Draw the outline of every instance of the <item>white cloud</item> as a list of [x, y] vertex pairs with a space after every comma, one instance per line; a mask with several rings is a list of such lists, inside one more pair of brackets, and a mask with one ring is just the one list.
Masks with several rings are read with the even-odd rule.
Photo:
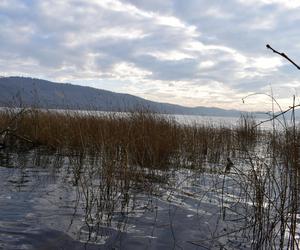
[[214, 66], [215, 66], [215, 62], [214, 62], [210, 60], [206, 60], [208, 61], [204, 61], [200, 62], [199, 67], [202, 69], [210, 68]]
[[110, 74], [110, 77], [114, 79], [129, 80], [140, 80], [145, 78], [146, 77], [151, 75], [153, 73], [148, 71], [140, 69], [133, 64], [131, 63], [122, 62], [115, 65], [114, 65]]
[[[300, 5], [299, 1], [275, 0], [250, 0], [206, 1], [202, 0], [178, 1], [160, 1], [110, 0], [75, 0], [52, 0], [34, 1], [0, 0], [0, 66], [2, 75], [27, 75], [62, 81], [96, 85], [101, 82], [101, 87], [117, 91], [129, 92], [151, 99], [195, 106], [202, 105], [226, 107], [235, 107], [239, 105], [241, 97], [249, 93], [263, 91], [265, 86], [270, 82], [277, 86], [297, 86], [299, 76], [294, 72], [292, 67], [286, 67], [288, 62], [266, 49], [265, 44], [270, 43], [281, 51], [285, 52], [295, 59], [300, 58], [299, 47], [299, 30], [297, 24], [299, 19], [297, 9]], [[284, 96], [291, 92], [281, 88], [279, 96]]]
[[161, 51], [145, 52], [144, 54], [152, 56], [158, 59], [158, 60], [165, 61], [174, 61], [187, 59], [191, 59], [195, 58], [195, 57], [191, 55], [178, 50], [174, 50], [172, 51]]
[[22, 10], [26, 9], [26, 5], [19, 0], [1, 0], [0, 3], [0, 9], [3, 10]]
[[283, 65], [282, 59], [278, 57], [259, 57], [257, 58], [251, 58], [250, 66], [257, 68], [259, 71], [259, 69], [266, 70], [274, 70]]
[[233, 17], [232, 13], [226, 12], [219, 7], [215, 6], [212, 6], [214, 7], [209, 8], [205, 11], [205, 15], [211, 17], [215, 18], [226, 19], [233, 18]]
[[247, 5], [267, 5], [274, 4], [279, 5], [282, 7], [293, 9], [298, 8], [300, 7], [300, 2], [297, 0], [239, 0], [239, 2], [240, 2]]

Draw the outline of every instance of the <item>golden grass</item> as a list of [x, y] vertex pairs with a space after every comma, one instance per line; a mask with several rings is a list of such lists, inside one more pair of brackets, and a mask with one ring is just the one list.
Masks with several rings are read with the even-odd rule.
[[100, 154], [116, 160], [125, 157], [129, 164], [143, 167], [160, 168], [166, 168], [171, 165], [176, 166], [201, 167], [203, 161], [216, 162], [231, 156], [242, 141], [249, 140], [256, 141], [256, 134], [250, 128], [246, 120], [237, 128], [227, 128], [223, 126], [183, 125], [176, 122], [174, 118], [151, 113], [146, 111], [133, 112], [125, 115], [116, 114], [98, 115], [91, 113], [44, 111], [33, 109], [27, 109], [19, 115], [14, 111], [7, 110], [0, 113], [0, 131], [7, 129], [11, 132], [4, 138], [6, 146], [19, 147], [24, 144], [22, 138], [28, 139], [35, 146], [42, 146], [52, 150], [59, 151], [69, 154]]

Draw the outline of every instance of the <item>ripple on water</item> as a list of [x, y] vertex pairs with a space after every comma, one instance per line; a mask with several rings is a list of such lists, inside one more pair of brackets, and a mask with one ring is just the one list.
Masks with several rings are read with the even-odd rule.
[[[93, 200], [88, 200], [87, 192], [92, 191], [87, 188], [85, 194], [78, 186], [74, 186], [67, 181], [72, 178], [72, 172], [68, 173], [63, 169], [54, 171], [36, 168], [27, 168], [25, 172], [17, 169], [0, 167], [0, 249], [105, 249], [109, 248], [136, 249], [168, 249], [175, 244], [186, 249], [195, 249], [195, 245], [187, 242], [197, 239], [205, 239], [215, 223], [219, 212], [219, 200], [220, 196], [215, 194], [207, 188], [208, 183], [213, 183], [212, 176], [208, 176], [204, 180], [196, 180], [199, 185], [192, 188], [186, 180], [183, 187], [165, 189], [160, 188], [161, 196], [147, 196], [141, 192], [135, 196], [136, 202], [123, 211], [117, 207], [113, 207], [111, 211], [100, 213], [104, 220], [111, 220], [110, 223], [96, 223], [100, 216], [96, 205], [90, 211], [86, 201], [92, 204]], [[104, 198], [97, 201], [99, 206], [104, 202]], [[100, 180], [94, 188], [98, 188], [101, 183]]]

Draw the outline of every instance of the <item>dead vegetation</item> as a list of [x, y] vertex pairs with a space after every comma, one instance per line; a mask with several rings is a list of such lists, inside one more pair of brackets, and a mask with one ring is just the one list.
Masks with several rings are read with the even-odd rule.
[[237, 128], [230, 128], [223, 126], [183, 125], [176, 122], [174, 118], [148, 112], [133, 112], [122, 116], [117, 114], [100, 115], [69, 112], [43, 111], [35, 109], [30, 109], [18, 111], [8, 109], [0, 113], [0, 125], [3, 147], [19, 149], [30, 147], [42, 146], [53, 151], [58, 151], [65, 154], [72, 154], [105, 155], [112, 159], [125, 157], [130, 165], [159, 169], [177, 166], [184, 167], [201, 167], [203, 162], [219, 162], [235, 154], [241, 143], [256, 143], [257, 130], [250, 128], [255, 124], [245, 119]]
[[[17, 110], [7, 110], [0, 112], [0, 124], [3, 152], [38, 150], [42, 148], [51, 155], [67, 157], [73, 175], [72, 184], [78, 186], [86, 207], [86, 224], [99, 227], [110, 224], [116, 210], [131, 211], [135, 209], [135, 195], [141, 191], [149, 196], [159, 193], [162, 187], [171, 188], [176, 184], [172, 183], [172, 175], [183, 168], [205, 171], [217, 176], [223, 176], [222, 186], [218, 188], [218, 181], [206, 188], [216, 193], [221, 192], [219, 219], [226, 223], [229, 218], [237, 221], [235, 228], [226, 232], [226, 237], [239, 234], [251, 240], [251, 248], [256, 249], [288, 248], [293, 249], [298, 248], [297, 224], [299, 207], [299, 141], [300, 133], [295, 123], [281, 130], [260, 131], [252, 117], [242, 117], [236, 127], [197, 125], [184, 125], [177, 123], [174, 118], [148, 112], [134, 112], [124, 115], [115, 114], [99, 115], [88, 113], [45, 111], [35, 109]], [[216, 231], [212, 239], [222, 238], [224, 233]], [[234, 193], [238, 196], [236, 201], [228, 203]], [[212, 169], [206, 168], [213, 165], [222, 167]], [[201, 243], [196, 239], [192, 243], [196, 245]], [[36, 161], [40, 162], [37, 156]]]

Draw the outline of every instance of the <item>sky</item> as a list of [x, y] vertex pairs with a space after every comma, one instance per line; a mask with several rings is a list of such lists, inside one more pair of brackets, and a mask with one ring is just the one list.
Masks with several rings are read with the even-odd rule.
[[[150, 100], [173, 103], [188, 106], [210, 106], [228, 109], [253, 110], [271, 110], [271, 98], [266, 95], [272, 94], [283, 108], [292, 104], [292, 96], [295, 94], [298, 102], [300, 93], [300, 72], [286, 60], [266, 48], [266, 44], [270, 44], [275, 49], [286, 54], [300, 65], [300, 1], [295, 0], [120, 0], [0, 0], [0, 76], [26, 76], [51, 80], [57, 82], [67, 82], [136, 95]], [[241, 100], [246, 97], [245, 102]]]

